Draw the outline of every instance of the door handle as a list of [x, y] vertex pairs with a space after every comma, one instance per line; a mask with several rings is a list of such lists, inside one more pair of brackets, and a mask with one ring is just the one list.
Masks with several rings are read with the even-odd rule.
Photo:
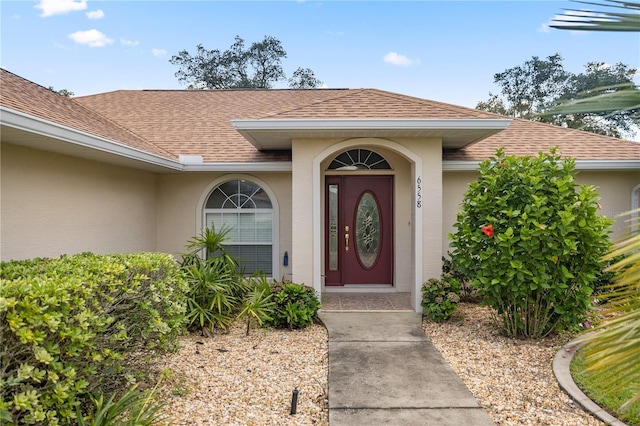
[[349, 226], [347, 226], [349, 225], [345, 226], [345, 251], [349, 251]]

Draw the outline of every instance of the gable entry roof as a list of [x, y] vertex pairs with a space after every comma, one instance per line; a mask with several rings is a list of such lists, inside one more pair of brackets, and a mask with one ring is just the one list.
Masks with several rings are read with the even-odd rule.
[[123, 90], [74, 98], [67, 98], [9, 72], [1, 69], [0, 110], [2, 114], [2, 142], [21, 144], [82, 157], [125, 164], [136, 162], [152, 170], [227, 170], [290, 171], [291, 139], [295, 137], [442, 137], [444, 168], [474, 170], [478, 162], [492, 156], [497, 148], [503, 146], [508, 154], [531, 155], [557, 145], [561, 153], [597, 167], [640, 168], [640, 144], [580, 131], [507, 117], [473, 109], [372, 89], [258, 90]]

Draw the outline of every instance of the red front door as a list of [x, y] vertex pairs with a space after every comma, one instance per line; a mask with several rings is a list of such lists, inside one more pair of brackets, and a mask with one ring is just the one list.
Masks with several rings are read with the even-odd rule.
[[373, 284], [393, 284], [393, 176], [379, 176], [327, 176], [326, 181], [326, 236], [325, 265], [326, 285]]

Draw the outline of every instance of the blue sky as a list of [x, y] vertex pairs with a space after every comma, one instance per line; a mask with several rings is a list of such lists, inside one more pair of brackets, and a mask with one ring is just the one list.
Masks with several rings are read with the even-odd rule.
[[121, 89], [183, 89], [174, 74], [178, 69], [167, 61], [183, 48], [193, 53], [197, 44], [226, 51], [238, 34], [249, 44], [269, 35], [280, 40], [288, 55], [282, 65], [289, 76], [297, 67], [308, 67], [330, 88], [374, 88], [471, 107], [497, 90], [493, 83], [493, 74], [520, 64], [534, 56], [546, 57], [557, 52], [563, 56], [566, 69], [578, 73], [588, 61], [622, 62], [636, 68], [640, 66], [640, 38], [637, 33], [574, 32], [549, 29], [547, 23], [566, 8], [582, 8], [579, 3], [564, 1], [238, 1], [97, 1], [65, 0], [21, 1], [1, 0], [1, 63], [3, 68], [44, 86], [70, 90], [78, 96]]

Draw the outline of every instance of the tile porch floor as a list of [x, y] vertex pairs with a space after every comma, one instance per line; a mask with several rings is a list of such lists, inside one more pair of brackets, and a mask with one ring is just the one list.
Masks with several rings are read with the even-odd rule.
[[410, 297], [410, 293], [332, 293], [323, 293], [321, 298], [323, 311], [412, 311]]

